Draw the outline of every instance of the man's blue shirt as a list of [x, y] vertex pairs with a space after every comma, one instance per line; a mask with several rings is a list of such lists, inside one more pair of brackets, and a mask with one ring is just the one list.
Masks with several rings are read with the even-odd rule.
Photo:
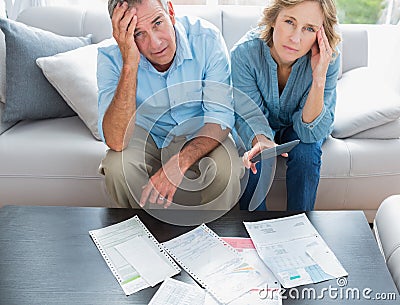
[[[156, 144], [160, 148], [167, 146], [174, 136], [186, 136], [188, 140], [194, 137], [201, 127], [206, 123], [218, 123], [223, 129], [228, 128], [232, 129], [234, 125], [233, 100], [230, 85], [230, 69], [229, 56], [222, 36], [216, 27], [201, 19], [190, 17], [176, 18], [175, 28], [177, 48], [172, 65], [166, 72], [158, 72], [146, 58], [141, 55], [138, 69], [136, 103], [137, 108], [136, 119], [136, 124], [149, 131]], [[103, 48], [99, 48], [97, 73], [99, 118], [98, 125], [99, 132], [104, 142], [102, 124], [104, 115], [112, 100], [118, 83], [123, 63], [121, 54], [117, 44]]]
[[231, 52], [232, 70], [232, 80], [234, 88], [235, 109], [236, 113], [236, 128], [246, 149], [251, 149], [254, 136], [261, 133], [273, 141], [276, 131], [292, 125], [301, 142], [307, 143], [316, 142], [328, 136], [333, 129], [334, 114], [336, 102], [336, 86], [340, 63], [339, 55], [328, 67], [324, 93], [324, 105], [320, 115], [312, 122], [308, 123], [302, 122], [302, 111], [312, 84], [312, 72], [309, 53], [300, 58], [293, 64], [291, 72], [284, 89], [280, 95], [278, 84], [277, 64], [272, 57], [268, 45], [260, 39], [259, 29], [255, 29], [248, 32], [233, 48]]

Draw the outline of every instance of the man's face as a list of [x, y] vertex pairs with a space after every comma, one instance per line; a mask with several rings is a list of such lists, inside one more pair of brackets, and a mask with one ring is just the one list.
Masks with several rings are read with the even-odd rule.
[[175, 31], [173, 25], [175, 24], [174, 11], [171, 3], [169, 1], [169, 14], [165, 11], [159, 1], [155, 0], [145, 0], [140, 4], [135, 5], [136, 13], [138, 19], [134, 34], [136, 44], [139, 50], [152, 64], [159, 72], [168, 70], [174, 58], [176, 50], [176, 44]]

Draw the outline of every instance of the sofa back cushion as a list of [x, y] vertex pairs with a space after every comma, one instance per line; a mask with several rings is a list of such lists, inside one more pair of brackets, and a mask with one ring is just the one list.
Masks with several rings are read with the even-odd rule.
[[[5, 102], [5, 85], [6, 87], [5, 80], [5, 38], [3, 33], [0, 29], [0, 102]], [[0, 18], [6, 18], [5, 4], [4, 0], [0, 0]]]
[[5, 105], [4, 103], [0, 103], [0, 135], [7, 130], [12, 126], [15, 124], [13, 123], [3, 123], [1, 117], [4, 110]]
[[360, 26], [348, 25], [340, 25], [340, 29], [342, 34], [342, 38], [343, 44], [342, 51], [343, 65], [342, 67], [343, 73], [347, 72], [356, 68], [364, 67], [368, 66], [368, 31]]
[[4, 0], [0, 0], [0, 17], [4, 18], [6, 17], [6, 13], [5, 2]]
[[25, 10], [18, 16], [17, 21], [18, 21], [31, 26], [50, 31], [59, 35], [76, 37], [81, 36], [92, 35], [92, 42], [97, 43], [112, 36], [112, 28], [110, 18], [106, 9], [102, 10], [98, 9], [86, 10], [76, 7], [50, 7], [33, 7]]
[[[84, 36], [92, 33], [92, 42], [97, 43], [112, 36], [112, 28], [110, 19], [106, 8], [100, 9], [86, 10], [78, 8], [66, 7], [35, 7], [24, 10], [18, 17], [17, 20], [29, 25], [50, 31], [65, 36]], [[262, 6], [224, 5], [209, 6], [207, 5], [174, 5], [176, 16], [189, 15], [198, 16], [212, 23], [220, 29], [227, 45], [228, 51], [249, 30], [257, 25], [260, 19], [263, 8]], [[340, 31], [343, 37], [343, 73], [357, 67], [367, 66], [368, 62], [368, 41], [367, 32], [363, 25], [340, 25]]]
[[6, 84], [7, 88], [6, 95], [7, 102], [2, 117], [3, 122], [15, 122], [26, 119], [40, 119], [70, 116], [75, 115], [75, 112], [68, 106], [57, 92], [48, 82], [37, 65], [35, 61], [38, 57], [44, 56], [48, 56], [74, 49], [91, 43], [90, 37], [67, 37], [61, 36], [35, 28], [29, 27], [21, 23], [6, 19], [0, 19], [0, 26], [4, 33], [6, 38]]
[[204, 5], [174, 5], [174, 8], [176, 16], [196, 16], [206, 20], [214, 24], [222, 33], [222, 26], [223, 28], [222, 19], [222, 11], [219, 6], [212, 9], [208, 6]]
[[223, 30], [222, 32], [229, 51], [233, 47], [236, 42], [247, 32], [251, 29], [257, 27], [259, 20], [260, 20], [263, 7], [259, 6], [230, 6], [226, 5], [228, 6], [223, 6]]

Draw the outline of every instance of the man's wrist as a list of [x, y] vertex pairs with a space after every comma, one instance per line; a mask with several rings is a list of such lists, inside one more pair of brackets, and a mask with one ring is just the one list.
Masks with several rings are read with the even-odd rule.
[[180, 151], [178, 154], [178, 162], [180, 170], [184, 173], [192, 166], [192, 162], [191, 161], [183, 151]]
[[121, 71], [121, 74], [127, 73], [125, 74], [137, 73], [138, 69], [138, 63], [136, 64], [123, 64]]

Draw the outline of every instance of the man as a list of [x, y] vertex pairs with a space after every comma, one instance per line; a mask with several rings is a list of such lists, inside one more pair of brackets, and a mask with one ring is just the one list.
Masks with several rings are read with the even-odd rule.
[[98, 61], [99, 115], [99, 130], [110, 149], [101, 165], [101, 170], [105, 175], [107, 190], [120, 207], [134, 207], [146, 205], [168, 207], [177, 203], [185, 205], [199, 205], [208, 209], [230, 209], [237, 201], [240, 191], [239, 180], [243, 170], [236, 148], [229, 134], [234, 124], [230, 76], [229, 58], [222, 36], [215, 27], [203, 20], [185, 17], [176, 19], [172, 3], [164, 0], [129, 0], [125, 1], [109, 0], [108, 4], [113, 28], [113, 35], [118, 45], [107, 47], [99, 50]]

